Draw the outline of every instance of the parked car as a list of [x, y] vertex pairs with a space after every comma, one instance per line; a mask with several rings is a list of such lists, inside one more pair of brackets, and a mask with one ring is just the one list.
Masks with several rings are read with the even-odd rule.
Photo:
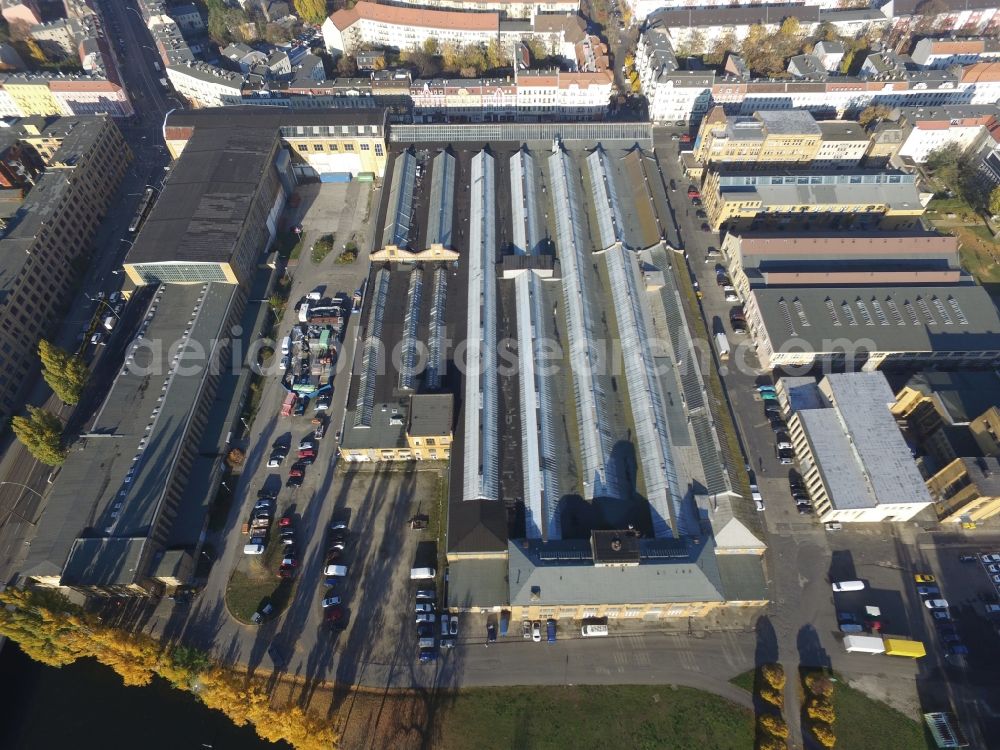
[[974, 555], [961, 555], [958, 560], [963, 563], [970, 563], [977, 562], [978, 558]]
[[553, 643], [557, 641], [556, 621], [550, 617], [546, 622], [547, 638], [548, 643]]
[[793, 454], [791, 450], [785, 449], [779, 449], [778, 452], [778, 458], [779, 462], [783, 465], [788, 465], [793, 463]]
[[298, 475], [290, 475], [285, 482], [285, 486], [291, 488], [301, 487], [304, 477], [300, 474]]
[[424, 638], [428, 637], [432, 638], [434, 635], [434, 629], [432, 624], [426, 623], [418, 623], [417, 628], [418, 637]]
[[422, 600], [427, 601], [434, 601], [436, 597], [436, 594], [434, 590], [417, 590], [415, 596], [418, 601]]
[[337, 596], [328, 596], [322, 600], [321, 605], [324, 609], [341, 603], [341, 597]]
[[[415, 613], [428, 612], [433, 612], [434, 608], [432, 604], [424, 603], [417, 603], [415, 606]], [[442, 616], [442, 627], [446, 625], [445, 616]]]
[[284, 579], [290, 579], [294, 577], [295, 573], [295, 567], [288, 565], [281, 565], [278, 569], [277, 577]]
[[272, 468], [279, 467], [287, 456], [287, 453], [275, 451], [271, 454], [267, 463], [268, 468]]
[[996, 554], [981, 554], [980, 558], [984, 564], [993, 563], [1000, 563], [1000, 555]]
[[273, 607], [271, 603], [267, 603], [252, 615], [251, 620], [252, 624], [259, 624], [272, 613]]
[[917, 583], [933, 583], [937, 580], [933, 575], [927, 574], [914, 574], [914, 581]]
[[432, 613], [420, 613], [416, 615], [416, 623], [427, 622], [431, 623], [435, 622], [435, 615]]
[[441, 633], [444, 637], [444, 635], [448, 635], [449, 623], [450, 616], [447, 614], [442, 614], [440, 620], [441, 618]]
[[929, 609], [949, 609], [949, 604], [947, 600], [941, 599], [931, 599], [924, 602], [925, 606]]
[[533, 621], [532, 626], [531, 637], [534, 642], [541, 642], [541, 625], [540, 621]]
[[792, 449], [792, 444], [788, 435], [784, 433], [776, 433], [776, 444], [778, 449]]
[[532, 638], [532, 631], [531, 624], [527, 619], [522, 622], [522, 638], [527, 640]]
[[322, 394], [316, 398], [315, 411], [324, 411], [329, 409], [332, 400], [330, 394]]
[[451, 636], [457, 636], [458, 632], [458, 620], [457, 616], [451, 616], [449, 624], [449, 631]]
[[935, 586], [917, 586], [917, 591], [920, 596], [936, 596], [940, 594], [939, 588]]

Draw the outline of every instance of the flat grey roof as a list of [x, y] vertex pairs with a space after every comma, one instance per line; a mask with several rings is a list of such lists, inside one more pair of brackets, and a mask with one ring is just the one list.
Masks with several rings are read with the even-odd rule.
[[417, 394], [411, 398], [408, 433], [414, 436], [433, 436], [452, 433], [453, 427], [453, 414], [454, 396], [448, 392], [440, 394]]
[[1000, 459], [991, 456], [978, 458], [966, 457], [961, 460], [971, 481], [975, 484], [981, 495], [992, 497], [1000, 496]]
[[878, 371], [826, 375], [820, 389], [832, 392], [834, 408], [840, 416], [845, 434], [850, 438], [853, 448], [852, 453], [860, 462], [876, 502], [882, 504], [906, 502], [910, 503], [931, 502], [931, 498], [909, 448], [889, 408], [895, 399], [884, 374]]
[[829, 405], [826, 399], [820, 391], [816, 379], [809, 376], [783, 377], [780, 382], [787, 396], [790, 409], [793, 412], [809, 409], [817, 409], [824, 408]]
[[848, 121], [839, 121], [827, 120], [817, 122], [823, 141], [843, 141], [848, 140], [852, 141], [865, 142], [869, 141], [869, 136], [860, 124]]
[[761, 110], [753, 115], [763, 123], [768, 133], [773, 135], [820, 134], [820, 129], [813, 115], [805, 110], [787, 109], [789, 110]]
[[[540, 605], [544, 606], [579, 605], [602, 603], [612, 604], [725, 601], [715, 555], [711, 544], [692, 549], [693, 554], [644, 562], [636, 566], [594, 566], [589, 558], [589, 543], [585, 540], [540, 543], [519, 540], [508, 545], [510, 604], [523, 606]], [[543, 551], [546, 557], [563, 556], [564, 560], [542, 560]], [[578, 552], [584, 556], [572, 558]]]
[[507, 581], [508, 568], [506, 558], [501, 556], [494, 558], [450, 560], [448, 565], [447, 606], [461, 608], [508, 606], [509, 601], [509, 593]]
[[831, 409], [813, 409], [796, 412], [809, 442], [818, 469], [824, 480], [832, 506], [837, 510], [872, 508], [878, 504], [853, 456], [850, 442], [835, 410]]
[[[984, 288], [972, 285], [949, 286], [879, 287], [801, 287], [761, 288], [752, 290], [773, 348], [778, 351], [784, 342], [796, 338], [818, 353], [830, 350], [830, 341], [845, 339], [871, 342], [870, 351], [902, 352], [1000, 351], [1000, 318], [995, 305]], [[939, 302], [950, 323], [946, 321], [935, 300]], [[952, 302], [962, 314], [962, 322]], [[879, 308], [884, 316], [884, 323], [878, 314]]]
[[[225, 284], [165, 285], [148, 310], [153, 315], [143, 335], [145, 344], [129, 354], [87, 436], [80, 439], [70, 452], [53, 487], [24, 569], [26, 575], [54, 575], [66, 565], [76, 583], [99, 585], [127, 572], [127, 563], [136, 552], [122, 539], [145, 540], [156, 522], [181, 443], [190, 437], [188, 422], [203, 392], [206, 362], [196, 352], [199, 348], [207, 357], [223, 334], [237, 286]], [[191, 374], [169, 374], [174, 354], [181, 354], [176, 367], [197, 370]], [[112, 563], [93, 556], [112, 555]], [[183, 342], [191, 342], [191, 351], [182, 349]], [[88, 540], [87, 544], [76, 544], [77, 538]]]
[[229, 262], [248, 217], [253, 198], [273, 164], [278, 142], [278, 131], [240, 125], [238, 116], [230, 128], [197, 129], [174, 164], [162, 191], [125, 260], [128, 265], [179, 261], [217, 263]]
[[348, 112], [333, 109], [303, 110], [286, 107], [233, 106], [211, 108], [174, 110], [167, 119], [167, 127], [219, 128], [226, 130], [233, 128], [259, 128], [276, 133], [282, 127], [321, 125], [372, 125], [383, 126], [385, 119], [385, 108], [370, 108], [352, 109]]

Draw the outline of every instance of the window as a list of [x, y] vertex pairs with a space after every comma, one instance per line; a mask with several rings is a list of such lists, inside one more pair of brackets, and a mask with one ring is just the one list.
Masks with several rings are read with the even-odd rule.
[[361, 143], [360, 146], [361, 151], [369, 151], [371, 146], [367, 143]]
[[332, 142], [329, 146], [329, 150], [333, 152], [339, 151], [339, 145]]
[[344, 148], [345, 152], [351, 152], [355, 151], [354, 144], [348, 143], [349, 144], [345, 144]]
[[317, 143], [313, 144], [313, 150], [319, 152], [320, 152], [324, 151], [324, 147], [322, 143]]
[[303, 152], [307, 151], [309, 149], [308, 148], [307, 144], [298, 144], [297, 147], [298, 151]]

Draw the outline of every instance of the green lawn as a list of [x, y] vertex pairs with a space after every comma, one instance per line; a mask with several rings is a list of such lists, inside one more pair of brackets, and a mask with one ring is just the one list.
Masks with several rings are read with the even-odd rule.
[[751, 669], [731, 679], [730, 682], [735, 685], [745, 690], [750, 693], [754, 692], [756, 673], [756, 669]]
[[750, 712], [717, 696], [691, 689], [666, 686], [577, 686], [573, 687], [518, 687], [460, 691], [451, 703], [443, 707], [439, 720], [440, 734], [433, 746], [442, 750], [460, 750], [483, 747], [553, 750], [610, 746], [641, 750], [688, 750], [695, 748], [718, 750], [748, 750], [754, 743], [753, 717]]
[[960, 227], [955, 229], [960, 241], [960, 253], [962, 266], [975, 276], [978, 281], [985, 284], [1000, 282], [1000, 244], [994, 240], [989, 230], [984, 226], [976, 227]]
[[837, 719], [835, 726], [837, 738], [836, 750], [927, 750], [932, 746], [927, 743], [923, 725], [881, 702], [870, 698], [863, 693], [850, 687], [839, 678], [835, 688], [833, 701]]

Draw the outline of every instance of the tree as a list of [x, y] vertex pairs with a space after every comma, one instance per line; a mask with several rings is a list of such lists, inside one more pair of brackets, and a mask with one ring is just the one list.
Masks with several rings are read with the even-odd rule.
[[730, 28], [720, 35], [710, 49], [706, 52], [705, 61], [710, 64], [721, 65], [728, 53], [736, 51], [739, 47], [734, 30]]
[[761, 667], [761, 676], [767, 684], [776, 690], [783, 690], [786, 683], [786, 679], [784, 671], [780, 664], [766, 664]]
[[491, 39], [486, 47], [485, 54], [486, 69], [494, 70], [499, 68], [508, 67], [508, 61], [505, 57], [500, 47], [499, 42], [495, 39]]
[[423, 51], [428, 55], [434, 57], [440, 55], [440, 46], [437, 39], [433, 37], [428, 37], [424, 42], [422, 46]]
[[781, 691], [770, 687], [764, 686], [759, 691], [760, 698], [767, 703], [781, 709], [783, 706], [784, 693]]
[[74, 405], [78, 403], [84, 387], [89, 376], [89, 371], [84, 361], [78, 356], [69, 353], [46, 340], [42, 339], [38, 345], [38, 352], [42, 365], [42, 374], [43, 378], [57, 396], [66, 404]]
[[832, 697], [834, 689], [833, 683], [825, 674], [813, 672], [807, 675], [804, 681], [807, 688], [812, 695], [824, 697], [828, 699]]
[[824, 697], [819, 697], [814, 700], [808, 705], [807, 712], [808, 716], [815, 721], [821, 722], [827, 724], [833, 724], [836, 718], [835, 712], [832, 703]]
[[637, 94], [641, 92], [641, 82], [638, 76], [636, 76], [630, 79], [630, 89], [633, 94]]
[[343, 54], [337, 59], [336, 67], [336, 71], [339, 76], [346, 77], [351, 77], [357, 74], [358, 70], [355, 58], [351, 55]]
[[291, 35], [286, 27], [276, 23], [267, 23], [264, 28], [263, 36], [264, 40], [271, 44], [278, 45], [285, 43], [291, 39]]
[[296, 14], [303, 20], [309, 23], [318, 25], [323, 23], [326, 17], [326, 0], [293, 0], [293, 2]]
[[779, 716], [766, 714], [759, 717], [759, 725], [762, 730], [768, 734], [780, 739], [787, 739], [789, 732], [786, 722]]
[[882, 105], [870, 105], [860, 112], [858, 116], [858, 123], [864, 127], [873, 121], [887, 118], [892, 111], [889, 107]]
[[958, 195], [962, 194], [962, 187], [959, 164], [962, 159], [963, 149], [956, 143], [952, 142], [930, 152], [924, 164], [938, 181], [954, 194]]
[[989, 192], [988, 205], [988, 210], [992, 216], [1000, 215], [1000, 187], [995, 187]]
[[836, 746], [836, 736], [832, 728], [826, 724], [817, 724], [812, 727], [812, 732], [821, 746], [828, 749]]
[[61, 465], [65, 459], [66, 452], [62, 445], [63, 424], [57, 415], [39, 407], [28, 405], [28, 416], [15, 416], [12, 420], [12, 429], [17, 438], [36, 459], [51, 466]]

